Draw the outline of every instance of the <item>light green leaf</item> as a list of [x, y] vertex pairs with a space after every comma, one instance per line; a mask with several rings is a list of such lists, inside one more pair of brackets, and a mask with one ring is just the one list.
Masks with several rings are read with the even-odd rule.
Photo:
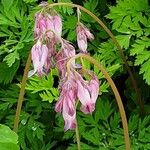
[[19, 150], [19, 146], [17, 145], [18, 143], [18, 137], [16, 133], [12, 131], [9, 127], [6, 126], [1, 124], [0, 127], [0, 149], [3, 150]]
[[143, 51], [143, 53], [139, 55], [136, 56], [135, 65], [137, 65], [144, 64], [142, 63], [150, 58], [150, 52], [148, 51]]
[[4, 62], [5, 60], [9, 67], [11, 67], [13, 65], [16, 59], [19, 60], [19, 53], [17, 51], [16, 49], [15, 51], [7, 55], [4, 59]]
[[5, 63], [7, 62], [4, 62], [0, 63], [0, 83], [2, 83], [6, 84], [12, 81], [13, 78], [16, 73], [17, 70], [19, 66], [19, 61], [15, 61], [15, 63], [10, 67]]
[[147, 60], [149, 61], [147, 61], [142, 65], [140, 70], [140, 74], [144, 73], [143, 76], [143, 77], [150, 86], [150, 59]]
[[12, 5], [14, 0], [2, 0], [1, 2], [4, 8], [5, 9], [7, 10], [5, 11], [9, 10]]
[[116, 36], [116, 38], [119, 43], [123, 48], [127, 49], [129, 47], [129, 43], [130, 41], [131, 35], [120, 35]]

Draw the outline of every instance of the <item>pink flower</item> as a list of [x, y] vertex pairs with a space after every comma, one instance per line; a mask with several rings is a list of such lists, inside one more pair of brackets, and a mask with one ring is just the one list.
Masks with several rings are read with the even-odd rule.
[[47, 13], [37, 13], [36, 16], [35, 26], [34, 28], [35, 38], [39, 38], [44, 35], [45, 35], [45, 38], [51, 38], [49, 39], [56, 38], [57, 40], [58, 36], [61, 37], [62, 31], [62, 24], [61, 17], [58, 15], [52, 16]]
[[91, 79], [89, 83], [89, 87], [88, 88], [91, 93], [91, 100], [94, 104], [95, 103], [98, 97], [99, 93], [99, 82], [98, 78], [94, 75], [93, 79]]
[[62, 77], [64, 77], [66, 72], [66, 65], [65, 67], [67, 60], [68, 62], [68, 59], [74, 56], [75, 56], [75, 49], [67, 40], [63, 40], [62, 47], [61, 49], [56, 56], [56, 63], [59, 71]]
[[73, 79], [72, 78], [68, 78], [61, 86], [61, 91], [59, 100], [56, 104], [55, 109], [55, 111], [60, 113], [62, 112], [64, 120], [65, 120], [65, 124], [64, 129], [66, 131], [69, 129], [75, 129], [76, 125], [76, 110], [75, 106], [76, 94], [76, 85]]
[[91, 113], [95, 110], [95, 106], [96, 100], [98, 96], [99, 92], [99, 82], [97, 78], [96, 77], [95, 75], [94, 78], [89, 81], [85, 81], [82, 77], [82, 76], [78, 74], [78, 80], [76, 81], [77, 83], [77, 90], [78, 88], [77, 96], [81, 103], [82, 104], [80, 109], [82, 109], [80, 110], [86, 114]]
[[63, 112], [62, 110], [63, 117], [65, 121], [64, 131], [67, 131], [69, 129], [75, 129], [76, 127], [76, 114], [75, 101], [72, 101], [68, 99], [67, 99], [63, 101]]
[[45, 15], [40, 13], [37, 13], [35, 17], [36, 17], [34, 29], [34, 34], [36, 39], [41, 37], [47, 30], [47, 21]]
[[53, 58], [56, 54], [55, 43], [52, 41], [47, 43], [48, 50], [48, 54], [47, 59], [44, 65], [44, 71], [47, 75], [49, 73], [51, 68], [53, 67], [53, 63], [51, 62], [53, 62]]
[[62, 49], [62, 50], [64, 53], [64, 54], [67, 58], [71, 58], [71, 57], [75, 56], [75, 48], [71, 45], [69, 41], [65, 40], [63, 40]]
[[41, 43], [40, 39], [39, 39], [36, 44], [32, 47], [31, 53], [31, 57], [33, 64], [34, 68], [35, 69], [30, 71], [28, 76], [30, 77], [31, 76], [37, 72], [37, 73], [40, 77], [44, 72], [43, 68], [46, 62], [48, 54], [48, 49], [46, 45]]
[[86, 28], [88, 27], [86, 27], [81, 23], [79, 23], [76, 29], [77, 35], [77, 40], [78, 46], [81, 52], [87, 53], [85, 52], [87, 52], [87, 39], [91, 40], [95, 38], [94, 37], [92, 33]]
[[55, 15], [54, 17], [53, 15], [53, 22], [54, 30], [58, 36], [59, 34], [60, 38], [62, 34], [62, 21], [60, 16], [59, 15]]

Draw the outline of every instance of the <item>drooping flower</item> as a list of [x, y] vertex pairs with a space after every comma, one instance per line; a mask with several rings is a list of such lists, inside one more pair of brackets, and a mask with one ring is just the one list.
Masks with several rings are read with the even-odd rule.
[[75, 129], [76, 125], [76, 110], [75, 106], [76, 96], [76, 84], [72, 78], [67, 78], [67, 79], [61, 86], [61, 90], [60, 97], [57, 103], [56, 102], [55, 111], [61, 113], [62, 113], [63, 117], [65, 121], [65, 123], [64, 130], [67, 131], [69, 129]]
[[57, 34], [61, 37], [62, 33], [62, 21], [60, 16], [59, 15], [55, 15], [54, 17], [53, 15], [53, 22], [54, 30], [56, 33]]
[[[48, 74], [53, 64], [52, 63], [53, 58], [56, 54], [56, 52], [55, 47], [57, 43], [61, 43], [62, 24], [61, 17], [58, 15], [51, 16], [51, 15], [46, 12], [42, 13], [42, 12], [36, 14], [36, 18], [34, 30], [35, 40], [36, 38], [37, 42], [33, 47], [31, 51], [32, 55], [32, 59], [34, 68], [34, 71], [30, 71], [28, 76], [32, 76], [36, 71], [39, 76], [40, 76], [45, 73]], [[43, 42], [43, 40], [45, 44], [42, 44], [41, 41]], [[47, 2], [46, 4], [43, 5], [47, 5]]]
[[96, 76], [95, 76], [89, 81], [85, 81], [80, 74], [76, 73], [78, 77], [77, 78], [76, 83], [77, 81], [77, 96], [81, 103], [81, 108], [80, 108], [82, 112], [84, 112], [86, 114], [91, 113], [95, 110], [95, 106], [96, 100], [98, 96], [99, 92], [99, 82]]
[[66, 72], [66, 65], [65, 67], [67, 60], [68, 62], [68, 59], [74, 56], [75, 56], [75, 48], [68, 42], [70, 41], [64, 40], [63, 39], [62, 47], [61, 49], [56, 56], [56, 63], [61, 76], [64, 77]]
[[58, 15], [51, 16], [50, 14], [46, 13], [37, 13], [36, 16], [36, 18], [34, 30], [34, 34], [36, 39], [39, 38], [44, 35], [46, 39], [47, 38], [51, 38], [49, 39], [56, 38], [57, 40], [58, 36], [61, 37], [62, 31], [62, 24], [61, 17]]
[[32, 47], [31, 54], [31, 58], [33, 63], [34, 69], [35, 70], [31, 70], [28, 75], [29, 77], [36, 73], [40, 76], [43, 76], [41, 75], [45, 72], [44, 71], [43, 69], [47, 59], [48, 53], [48, 49], [46, 45], [42, 43], [40, 39], [39, 39], [36, 44]]
[[37, 13], [35, 16], [36, 19], [35, 20], [34, 33], [35, 39], [37, 39], [41, 37], [47, 30], [47, 21], [45, 15], [41, 13]]
[[94, 37], [93, 34], [89, 31], [90, 30], [81, 23], [78, 23], [76, 30], [77, 34], [77, 43], [79, 48], [81, 52], [86, 53], [87, 51], [87, 39], [91, 40], [95, 38]]

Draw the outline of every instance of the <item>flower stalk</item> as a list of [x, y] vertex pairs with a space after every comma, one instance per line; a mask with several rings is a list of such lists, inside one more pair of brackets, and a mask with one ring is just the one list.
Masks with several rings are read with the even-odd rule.
[[125, 142], [126, 150], [130, 150], [130, 143], [128, 129], [128, 125], [126, 116], [123, 104], [122, 105], [122, 101], [119, 93], [113, 81], [107, 72], [95, 59], [90, 56], [86, 54], [79, 54], [75, 56], [70, 59], [67, 63], [67, 71], [70, 72], [71, 62], [78, 58], [84, 58], [88, 60], [88, 61], [92, 63], [101, 71], [111, 87], [116, 99], [119, 110], [121, 117], [124, 133]]
[[27, 81], [29, 69], [30, 69], [31, 59], [31, 54], [30, 52], [26, 63], [26, 65], [24, 70], [23, 79], [22, 77], [21, 87], [18, 100], [16, 112], [14, 121], [14, 125], [13, 132], [14, 130], [17, 134], [18, 128], [18, 127], [20, 116], [22, 105], [25, 92], [26, 81]]
[[76, 120], [76, 127], [75, 131], [76, 135], [77, 145], [78, 150], [81, 150], [80, 137], [79, 135], [78, 124]]
[[76, 8], [81, 10], [83, 11], [93, 18], [107, 33], [111, 38], [113, 42], [116, 46], [124, 63], [125, 67], [126, 68], [128, 73], [130, 77], [131, 82], [136, 94], [137, 102], [140, 108], [141, 114], [142, 116], [145, 112], [144, 107], [144, 103], [141, 98], [140, 90], [139, 90], [137, 82], [130, 68], [126, 58], [123, 51], [121, 47], [117, 41], [115, 37], [112, 33], [102, 21], [95, 15], [91, 12], [85, 8], [79, 5], [70, 3], [52, 3], [54, 4], [49, 4], [49, 7], [61, 6], [76, 7]]

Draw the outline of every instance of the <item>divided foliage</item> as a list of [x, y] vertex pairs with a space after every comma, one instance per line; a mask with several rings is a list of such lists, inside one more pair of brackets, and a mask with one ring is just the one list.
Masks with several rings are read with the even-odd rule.
[[118, 40], [120, 44], [131, 56], [135, 56], [134, 59], [135, 57], [134, 65], [136, 66], [140, 66], [140, 74], [143, 74], [143, 79], [145, 79], [146, 83], [150, 85], [150, 75], [149, 77], [150, 71], [150, 51], [149, 53], [150, 45], [150, 37], [149, 39], [150, 31], [150, 7], [148, 3], [148, 0], [118, 0], [116, 6], [111, 6], [110, 9], [110, 13], [106, 17], [112, 20], [112, 29], [117, 31], [117, 35], [116, 37]]
[[[136, 104], [135, 94], [129, 81], [127, 73], [124, 67], [123, 62], [118, 51], [111, 40], [101, 27], [89, 16], [82, 12], [81, 21], [88, 27], [95, 37], [94, 41], [89, 41], [88, 50], [91, 55], [104, 66], [110, 75], [119, 86], [123, 98], [123, 102], [126, 108], [129, 126], [129, 133], [133, 150], [149, 150], [150, 144], [150, 124], [149, 105], [150, 87], [150, 54], [149, 50], [150, 46], [150, 8], [148, 4], [148, 0], [117, 0], [116, 4], [109, 0], [88, 0], [84, 1], [70, 0], [58, 0], [58, 2], [70, 2], [79, 3], [99, 17], [112, 30], [125, 53], [130, 65], [135, 72], [142, 92], [143, 99], [145, 99], [145, 106], [147, 115], [142, 118], [138, 115], [140, 109], [132, 103], [133, 100]], [[59, 79], [57, 69], [52, 69], [48, 76], [38, 77], [36, 75], [28, 79], [20, 120], [18, 136], [7, 127], [0, 124], [0, 149], [5, 150], [7, 149], [18, 150], [19, 148], [17, 144], [19, 142], [20, 149], [25, 150], [77, 150], [75, 132], [70, 130], [65, 133], [63, 129], [64, 123], [62, 116], [54, 111], [55, 104], [59, 97], [58, 83]], [[0, 3], [0, 86], [0, 123], [13, 128], [14, 118], [20, 86], [20, 83], [27, 58], [33, 43], [34, 13], [39, 10], [38, 4], [38, 0], [1, 0]], [[100, 94], [96, 106], [95, 112], [91, 115], [85, 115], [80, 112], [80, 105], [77, 109], [77, 117], [81, 139], [81, 149], [86, 150], [123, 150], [124, 146], [123, 131], [117, 105], [111, 90], [102, 73], [94, 66], [84, 60], [84, 67], [94, 70], [101, 82], [100, 89]], [[76, 11], [77, 10], [64, 6], [55, 8], [63, 18], [63, 36], [72, 42], [78, 51], [76, 44], [76, 35], [75, 30], [77, 22]], [[48, 0], [49, 4], [57, 1]], [[139, 74], [143, 74], [144, 82]]]
[[[33, 42], [32, 33], [33, 35], [32, 30], [33, 24], [28, 15], [31, 6], [27, 5], [21, 0], [22, 1], [16, 0], [17, 1], [11, 0], [2, 0], [0, 3], [0, 40], [1, 38], [0, 53], [1, 57], [0, 58], [3, 62], [0, 63], [0, 83], [6, 83], [4, 84], [11, 82], [19, 66], [19, 61], [22, 59], [26, 59], [27, 54], [31, 45], [29, 45]], [[9, 69], [10, 72], [6, 71]]]

